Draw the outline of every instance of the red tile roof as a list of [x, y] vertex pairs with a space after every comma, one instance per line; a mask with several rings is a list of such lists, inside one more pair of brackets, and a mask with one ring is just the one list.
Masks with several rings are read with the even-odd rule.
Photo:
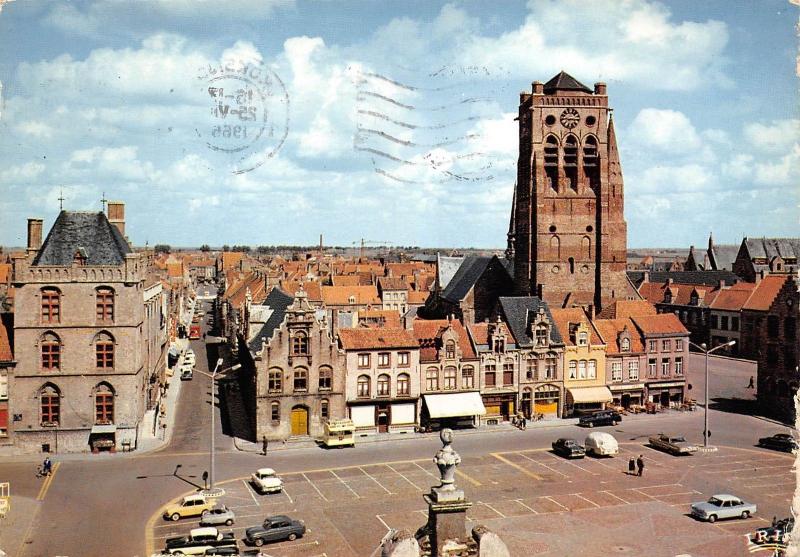
[[333, 287], [334, 286], [356, 286], [360, 285], [360, 277], [357, 275], [335, 275], [331, 277]]
[[12, 266], [8, 263], [0, 263], [0, 284], [6, 284], [10, 283]]
[[[489, 323], [484, 322], [468, 325], [469, 331], [475, 344], [488, 345], [489, 341], [488, 329]], [[501, 331], [505, 334], [506, 338], [513, 341], [515, 340], [513, 335], [505, 323], [501, 321], [500, 325]]]
[[377, 326], [376, 323], [380, 323], [382, 327], [391, 328], [401, 328], [402, 326], [400, 316], [397, 310], [367, 309], [368, 310], [359, 311], [358, 314], [360, 325], [363, 319], [364, 320], [369, 322], [362, 323], [366, 326]]
[[577, 324], [583, 322], [589, 324], [589, 344], [594, 345], [603, 344], [603, 339], [583, 309], [579, 308], [562, 308], [552, 309], [551, 307], [551, 312], [555, 326], [558, 328], [565, 345], [570, 346], [575, 346], [575, 343], [571, 337], [570, 332], [570, 324]]
[[0, 316], [0, 361], [12, 361], [13, 359], [12, 341], [13, 335], [13, 314], [9, 313], [2, 313]]
[[426, 291], [408, 291], [407, 296], [407, 303], [410, 305], [424, 305], [430, 294], [430, 292]]
[[655, 334], [677, 334], [688, 335], [689, 332], [674, 313], [664, 313], [653, 316], [641, 316], [631, 318], [638, 328], [644, 335]]
[[706, 307], [713, 301], [719, 291], [716, 286], [675, 283], [670, 284], [666, 283], [656, 283], [646, 282], [641, 285], [638, 292], [649, 302], [653, 304], [664, 303], [666, 290], [668, 287], [672, 295], [672, 305], [690, 305], [691, 296], [693, 291], [697, 292], [699, 300], [699, 306]]
[[656, 308], [653, 304], [646, 300], [616, 300], [611, 304], [603, 308], [603, 310], [596, 316], [600, 319], [621, 319], [639, 315], [653, 315], [657, 314]]
[[627, 328], [630, 335], [631, 344], [629, 352], [634, 353], [639, 353], [644, 352], [644, 346], [639, 332], [631, 318], [620, 318], [616, 319], [599, 319], [594, 321], [594, 325], [599, 332], [606, 344], [606, 354], [618, 354], [622, 352], [619, 345], [619, 334]]
[[403, 279], [398, 277], [381, 277], [377, 280], [379, 281], [379, 285], [382, 290], [408, 290], [409, 286], [407, 282]]
[[238, 266], [244, 254], [241, 252], [223, 252], [221, 255], [221, 265], [222, 270], [232, 269]]
[[415, 319], [413, 322], [413, 332], [420, 345], [420, 361], [432, 361], [436, 360], [437, 345], [440, 345], [436, 341], [440, 339], [443, 332], [451, 325], [458, 336], [459, 347], [461, 351], [463, 359], [475, 359], [476, 355], [465, 328], [459, 319], [453, 319], [451, 322], [446, 319], [430, 320]]
[[395, 348], [417, 348], [419, 344], [410, 331], [399, 328], [392, 329], [388, 328], [345, 328], [338, 331], [339, 338], [342, 346], [345, 350], [363, 350]]
[[[367, 286], [359, 285], [357, 286], [322, 286], [322, 300], [325, 305], [358, 305], [381, 304], [376, 287], [372, 285]], [[349, 300], [351, 296], [355, 299], [354, 303]]]
[[757, 311], [768, 311], [772, 305], [776, 297], [788, 279], [790, 275], [767, 275], [757, 284], [751, 296], [741, 309]]

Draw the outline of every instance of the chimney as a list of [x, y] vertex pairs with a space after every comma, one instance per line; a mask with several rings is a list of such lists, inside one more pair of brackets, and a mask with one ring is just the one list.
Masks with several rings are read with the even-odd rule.
[[36, 253], [41, 248], [42, 240], [43, 219], [29, 218], [27, 226], [27, 251], [29, 254]]
[[594, 84], [594, 94], [597, 95], [606, 95], [607, 93], [607, 87], [606, 83], [602, 82], [598, 82]]
[[718, 282], [718, 289], [721, 290], [725, 289], [726, 285], [725, 280], [720, 279]]
[[539, 81], [534, 81], [532, 84], [532, 93], [535, 95], [540, 95], [544, 94], [543, 87], [543, 83]]
[[650, 272], [647, 270], [646, 269], [643, 273], [643, 283], [649, 283], [650, 281]]
[[672, 285], [674, 281], [671, 277], [667, 279], [667, 285]]
[[109, 201], [107, 208], [109, 222], [116, 227], [122, 236], [125, 237], [125, 217], [124, 212], [125, 206], [123, 202], [115, 201]]

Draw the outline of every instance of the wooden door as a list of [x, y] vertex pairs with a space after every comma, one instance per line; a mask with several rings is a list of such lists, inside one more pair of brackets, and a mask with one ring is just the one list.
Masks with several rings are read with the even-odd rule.
[[304, 407], [294, 407], [291, 412], [291, 434], [294, 436], [303, 436], [308, 435], [308, 410]]

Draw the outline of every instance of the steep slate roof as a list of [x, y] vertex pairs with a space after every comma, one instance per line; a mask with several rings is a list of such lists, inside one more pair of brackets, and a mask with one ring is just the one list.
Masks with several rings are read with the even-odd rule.
[[262, 346], [262, 338], [269, 340], [272, 336], [275, 329], [279, 328], [283, 322], [287, 309], [292, 303], [294, 298], [287, 294], [277, 287], [273, 287], [267, 296], [262, 305], [268, 306], [272, 311], [270, 316], [248, 344], [249, 351], [254, 354], [261, 350]]
[[576, 346], [572, 340], [569, 333], [569, 327], [570, 323], [575, 323], [586, 322], [589, 326], [589, 334], [590, 332], [589, 344], [594, 345], [603, 344], [604, 340], [593, 323], [581, 308], [555, 308], [551, 310], [555, 326], [559, 329], [560, 335], [565, 345], [572, 346]]
[[14, 314], [10, 313], [0, 313], [0, 361], [6, 362], [13, 361], [13, 324]]
[[[720, 281], [724, 281], [728, 286], [742, 280], [738, 275], [728, 270], [705, 270], [703, 271], [676, 271], [654, 272], [649, 272], [649, 281], [653, 283], [663, 283], [671, 278], [676, 283], [698, 285], [716, 286]], [[635, 286], [639, 287], [644, 280], [645, 275], [645, 271], [627, 271], [628, 276]]]
[[110, 223], [103, 212], [71, 212], [62, 210], [56, 220], [36, 256], [33, 265], [71, 266], [76, 252], [81, 251], [87, 258], [86, 265], [122, 265], [126, 254], [133, 253], [128, 243], [116, 227]]
[[622, 353], [619, 343], [619, 334], [623, 332], [626, 328], [630, 334], [630, 349], [627, 353], [640, 353], [644, 352], [644, 345], [641, 338], [641, 335], [631, 318], [620, 318], [618, 319], [600, 319], [595, 321], [594, 324], [605, 342], [607, 354], [618, 354]]
[[403, 329], [377, 328], [343, 328], [338, 331], [339, 338], [342, 346], [345, 350], [373, 350], [393, 348], [417, 348], [419, 344], [410, 331]]
[[709, 254], [712, 259], [711, 263], [714, 269], [721, 270], [732, 271], [733, 263], [736, 259], [741, 245], [714, 244]]
[[593, 91], [562, 70], [561, 72], [552, 78], [544, 84], [544, 94], [551, 94], [560, 90], [581, 91], [588, 93], [592, 93]]
[[465, 257], [456, 257], [442, 256], [437, 253], [437, 262], [438, 284], [440, 289], [445, 290], [460, 267]]
[[751, 258], [760, 257], [771, 259], [779, 254], [783, 258], [791, 257], [800, 258], [800, 238], [745, 238], [744, 243], [746, 244], [748, 253]]
[[767, 275], [757, 284], [752, 294], [742, 308], [743, 310], [764, 311], [768, 311], [775, 299], [787, 280], [789, 279], [790, 275]]
[[632, 320], [640, 331], [646, 335], [665, 335], [684, 334], [688, 336], [689, 332], [674, 313], [665, 313], [652, 316], [633, 317]]
[[[538, 297], [499, 297], [501, 311], [519, 347], [532, 347], [534, 343], [528, 333], [530, 323], [542, 307], [550, 322], [554, 324], [553, 317], [547, 304]], [[562, 344], [563, 340], [557, 327], [553, 326], [550, 330], [550, 342], [556, 344]]]
[[655, 315], [657, 312], [656, 308], [649, 301], [643, 300], [615, 300], [613, 303], [603, 308], [601, 312], [597, 315], [597, 319], [621, 319], [639, 315]]
[[451, 322], [446, 319], [428, 320], [414, 319], [413, 324], [413, 332], [420, 345], [420, 362], [427, 362], [436, 360], [437, 345], [440, 345], [440, 341], [441, 335], [447, 328], [448, 324], [452, 325], [454, 331], [456, 332], [463, 359], [475, 359], [476, 355], [469, 339], [468, 333], [459, 319], [453, 319]]
[[[496, 256], [470, 256], [465, 257], [457, 271], [442, 294], [442, 298], [451, 302], [460, 302], [468, 293], [489, 266], [493, 259], [500, 261]], [[500, 267], [508, 274], [507, 267], [501, 262]]]

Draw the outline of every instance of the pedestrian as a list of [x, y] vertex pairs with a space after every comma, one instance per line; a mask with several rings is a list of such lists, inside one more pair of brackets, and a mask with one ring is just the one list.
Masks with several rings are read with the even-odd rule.
[[628, 467], [628, 471], [629, 475], [634, 475], [636, 472], [636, 462], [633, 456], [629, 460]]
[[749, 381], [749, 383], [747, 387], [749, 389], [754, 389], [754, 376], [751, 375]]
[[523, 416], [521, 421], [522, 425], [522, 430], [525, 430], [527, 426], [527, 418], [524, 416]]
[[51, 460], [47, 457], [46, 457], [43, 463], [43, 469], [42, 471], [43, 475], [49, 476], [51, 474], [52, 464]]
[[265, 435], [262, 438], [262, 453], [263, 455], [267, 455], [268, 445], [268, 441]]
[[637, 458], [636, 463], [638, 471], [638, 475], [640, 478], [643, 474], [644, 464], [643, 458], [643, 455], [639, 455], [638, 460]]

